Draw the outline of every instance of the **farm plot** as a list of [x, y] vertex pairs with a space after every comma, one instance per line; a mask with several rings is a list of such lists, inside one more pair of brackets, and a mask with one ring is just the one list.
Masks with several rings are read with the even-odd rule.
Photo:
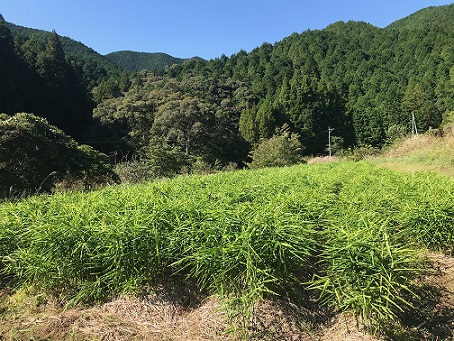
[[4, 285], [15, 287], [32, 287], [55, 295], [68, 304], [106, 300], [123, 293], [134, 295], [145, 288], [152, 291], [169, 283], [179, 283], [210, 296], [217, 295], [225, 300], [230, 316], [246, 325], [252, 320], [256, 303], [263, 299], [283, 297], [299, 304], [309, 301], [358, 316], [368, 326], [379, 329], [390, 321], [398, 321], [412, 306], [419, 293], [417, 278], [426, 268], [423, 250], [453, 252], [454, 184], [451, 180], [429, 173], [404, 174], [382, 169], [365, 162], [327, 164], [224, 173], [206, 176], [190, 176], [142, 185], [113, 187], [90, 193], [70, 193], [30, 198], [21, 202], [0, 205], [0, 234], [1, 280]]

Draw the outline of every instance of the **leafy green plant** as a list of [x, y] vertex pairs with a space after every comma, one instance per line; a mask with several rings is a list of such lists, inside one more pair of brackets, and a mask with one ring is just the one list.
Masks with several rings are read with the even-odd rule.
[[302, 146], [298, 139], [297, 135], [291, 133], [287, 130], [282, 130], [279, 134], [275, 134], [269, 139], [262, 140], [255, 149], [251, 151], [250, 155], [252, 162], [248, 164], [249, 168], [254, 169], [254, 168], [277, 167], [290, 166], [302, 162], [301, 156]]
[[364, 220], [364, 227], [352, 229], [346, 227], [331, 228], [326, 230], [326, 241], [324, 245], [320, 261], [324, 271], [315, 275], [309, 287], [317, 290], [323, 303], [344, 311], [350, 312], [359, 317], [367, 324], [374, 326], [378, 326], [384, 321], [397, 319], [398, 313], [404, 311], [404, 308], [410, 304], [404, 297], [409, 294], [415, 296], [410, 288], [411, 280], [422, 270], [417, 261], [417, 252], [396, 242], [400, 238], [399, 234], [388, 233], [387, 221], [377, 228]]
[[300, 303], [312, 293], [321, 303], [357, 316], [365, 323], [375, 327], [388, 320], [398, 320], [402, 309], [411, 301], [413, 280], [421, 271], [419, 252], [426, 249], [452, 249], [454, 211], [452, 207], [454, 184], [451, 180], [430, 173], [403, 174], [379, 168], [370, 163], [362, 161], [248, 170], [199, 176], [193, 175], [139, 185], [119, 186], [86, 193], [62, 193], [50, 196], [31, 197], [15, 204], [0, 204], [0, 280], [19, 286], [32, 286], [50, 293], [57, 293], [67, 302], [101, 300], [123, 293], [134, 293], [146, 286], [150, 291], [169, 282], [189, 283], [208, 295], [218, 295], [224, 299], [232, 313], [245, 327], [253, 316], [256, 303], [264, 298], [285, 297]]

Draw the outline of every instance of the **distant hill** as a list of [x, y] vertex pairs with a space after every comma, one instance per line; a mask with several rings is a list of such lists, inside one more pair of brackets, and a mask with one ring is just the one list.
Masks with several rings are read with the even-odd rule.
[[[119, 74], [122, 70], [119, 66], [103, 56], [91, 48], [82, 43], [65, 36], [60, 36], [61, 43], [66, 56], [74, 62], [86, 86], [90, 89], [99, 84], [101, 81], [114, 74]], [[33, 36], [42, 41], [47, 41], [53, 32], [24, 27], [10, 23], [5, 23], [13, 35], [15, 40], [20, 44], [23, 43]]]
[[420, 29], [424, 27], [431, 26], [441, 26], [439, 27], [454, 29], [454, 23], [452, 19], [454, 8], [454, 3], [449, 5], [441, 6], [434, 6], [423, 9], [416, 12], [406, 17], [396, 21], [387, 26], [386, 29]]
[[131, 72], [136, 72], [145, 69], [150, 70], [163, 71], [166, 66], [170, 66], [174, 64], [182, 64], [187, 59], [184, 59], [173, 57], [165, 53], [149, 53], [145, 52], [125, 51], [119, 51], [113, 52], [104, 56], [110, 61], [115, 63], [121, 67]]

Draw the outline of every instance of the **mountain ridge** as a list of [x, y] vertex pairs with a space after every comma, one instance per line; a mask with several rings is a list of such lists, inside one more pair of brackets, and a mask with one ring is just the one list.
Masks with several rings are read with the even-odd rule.
[[[143, 69], [158, 71], [163, 71], [165, 68], [174, 64], [180, 65], [189, 60], [195, 59], [206, 60], [197, 56], [189, 58], [183, 58], [172, 56], [165, 52], [152, 52], [125, 50], [114, 51], [103, 55], [80, 41], [75, 40], [67, 36], [60, 36], [65, 53], [69, 56], [76, 59], [82, 55], [87, 55], [94, 61], [102, 65], [109, 75], [114, 71], [125, 70], [131, 72], [137, 72]], [[341, 20], [334, 22], [319, 30], [307, 30], [310, 31], [328, 31], [337, 25], [356, 23], [366, 24], [379, 30], [404, 29], [411, 29], [420, 28], [421, 24], [433, 24], [434, 22], [438, 25], [445, 26], [449, 21], [449, 14], [447, 9], [454, 9], [454, 3], [447, 5], [426, 7], [403, 18], [397, 20], [388, 25], [383, 28], [378, 27], [368, 22], [362, 20], [358, 21], [349, 20], [345, 22]], [[33, 35], [44, 36], [48, 36], [53, 32], [17, 25], [12, 23], [6, 22], [7, 27], [14, 33], [20, 37], [24, 38]], [[273, 45], [280, 43], [293, 35], [293, 34], [276, 41]], [[454, 22], [450, 25], [454, 30]], [[304, 30], [299, 33], [295, 32], [297, 34], [303, 34]], [[253, 50], [259, 48], [257, 45]]]
[[454, 24], [449, 16], [450, 12], [454, 10], [454, 2], [453, 4], [438, 6], [430, 6], [417, 11], [403, 18], [397, 20], [388, 25], [383, 29], [411, 29], [420, 28], [429, 25], [436, 24], [446, 26], [447, 24], [451, 24], [448, 26], [454, 27]]
[[104, 57], [123, 68], [131, 72], [137, 72], [143, 69], [151, 70], [162, 71], [167, 67], [176, 64], [181, 64], [188, 59], [186, 59], [175, 57], [163, 52], [146, 52], [126, 50], [121, 50], [108, 53]]

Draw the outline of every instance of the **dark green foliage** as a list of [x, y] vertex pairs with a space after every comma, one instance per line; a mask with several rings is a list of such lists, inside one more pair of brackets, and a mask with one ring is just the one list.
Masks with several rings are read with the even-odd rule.
[[[81, 79], [84, 84], [89, 90], [96, 86], [102, 81], [111, 76], [121, 73], [121, 68], [106, 58], [87, 46], [68, 37], [59, 37], [61, 42], [62, 47], [65, 54]], [[27, 42], [31, 39], [41, 44], [45, 44], [53, 33], [45, 31], [15, 25], [10, 23], [6, 23], [7, 27], [11, 30], [15, 38], [17, 45], [23, 47], [22, 55], [31, 53], [27, 47]]]
[[261, 139], [265, 139], [271, 137], [276, 127], [276, 112], [270, 99], [266, 98], [264, 101], [253, 107], [244, 109], [239, 120], [239, 129], [241, 134], [245, 139], [247, 141], [252, 144], [256, 144]]
[[141, 70], [160, 71], [164, 71], [166, 67], [170, 67], [174, 64], [181, 64], [186, 60], [181, 58], [176, 58], [164, 53], [148, 53], [144, 52], [124, 51], [120, 51], [116, 52], [112, 52], [104, 56], [109, 60], [118, 65], [122, 68], [131, 72], [137, 72]]
[[[286, 124], [304, 146], [304, 154], [326, 154], [327, 128], [332, 128], [344, 147], [371, 146], [378, 149], [388, 141], [411, 131], [411, 112], [415, 114], [419, 132], [440, 126], [442, 114], [454, 110], [454, 37], [453, 33], [454, 5], [426, 9], [382, 29], [363, 22], [337, 22], [321, 30], [296, 33], [273, 45], [266, 43], [248, 53], [243, 50], [229, 57], [225, 56], [208, 61], [195, 58], [176, 64], [165, 55], [122, 52], [110, 55], [125, 60], [131, 57], [143, 67], [156, 68], [142, 64], [156, 58], [153, 63], [169, 66], [158, 72], [138, 72], [132, 80], [127, 73], [118, 73], [106, 59], [70, 40], [51, 33], [2, 24], [0, 38], [2, 45], [0, 71], [5, 78], [0, 85], [0, 110], [10, 114], [21, 111], [33, 112], [48, 119], [66, 132], [104, 151], [130, 159], [133, 154], [145, 158], [151, 141], [161, 141], [153, 146], [165, 146], [164, 150], [177, 150], [192, 159], [212, 165], [219, 161], [223, 165], [233, 162], [240, 166], [246, 162], [248, 153], [262, 139], [269, 139], [276, 129]], [[97, 104], [91, 121], [91, 95]]]
[[13, 37], [2, 16], [0, 16], [0, 93], [0, 112], [9, 112], [21, 107], [20, 98], [21, 73], [19, 69], [21, 65], [16, 55]]
[[150, 177], [171, 177], [181, 173], [184, 167], [188, 168], [190, 164], [190, 155], [183, 150], [178, 146], [173, 146], [159, 139], [152, 139], [149, 146], [146, 150], [145, 157], [146, 155], [146, 164], [149, 170]]
[[13, 35], [4, 21], [0, 23], [1, 36], [0, 43], [1, 50], [0, 61], [0, 73], [2, 80], [0, 87], [0, 111], [12, 115], [18, 112], [32, 112], [49, 120], [51, 124], [55, 125], [77, 139], [81, 139], [88, 124], [91, 119], [91, 113], [93, 106], [90, 96], [73, 64], [66, 59], [60, 37], [54, 32], [41, 37], [37, 36], [26, 37], [22, 36], [14, 36], [14, 45], [12, 40]]
[[89, 141], [102, 143], [108, 140], [117, 143], [104, 146], [125, 155], [128, 151], [139, 151], [143, 157], [149, 158], [154, 167], [160, 167], [157, 160], [163, 160], [163, 168], [168, 168], [162, 158], [168, 152], [172, 155], [177, 152], [185, 155], [185, 160], [180, 166], [192, 159], [200, 158], [213, 165], [217, 160], [224, 165], [232, 162], [240, 162], [247, 157], [248, 145], [238, 132], [239, 113], [248, 103], [248, 91], [241, 83], [228, 79], [219, 81], [210, 77], [186, 75], [179, 81], [173, 78], [159, 76], [153, 73], [144, 71], [138, 74], [133, 81], [130, 90], [118, 97], [103, 101], [94, 111], [94, 121], [87, 137]]
[[127, 91], [131, 85], [131, 81], [130, 76], [125, 72], [123, 72], [118, 75], [111, 76], [102, 82], [92, 90], [93, 98], [97, 104], [107, 99], [121, 97], [122, 93]]
[[409, 86], [406, 90], [402, 102], [402, 108], [404, 112], [414, 113], [418, 129], [423, 129], [421, 130], [426, 131], [431, 128], [435, 128], [439, 126], [441, 122], [442, 116], [440, 112], [437, 109], [435, 105], [429, 98], [428, 94], [418, 84], [413, 86]]
[[0, 118], [0, 197], [39, 193], [43, 191], [50, 191], [56, 182], [62, 181], [75, 182], [82, 182], [88, 186], [109, 181], [114, 181], [116, 177], [113, 173], [107, 156], [96, 151], [89, 146], [79, 145], [71, 138], [55, 127], [48, 124], [46, 120], [30, 114], [18, 114], [11, 117], [1, 113]]

